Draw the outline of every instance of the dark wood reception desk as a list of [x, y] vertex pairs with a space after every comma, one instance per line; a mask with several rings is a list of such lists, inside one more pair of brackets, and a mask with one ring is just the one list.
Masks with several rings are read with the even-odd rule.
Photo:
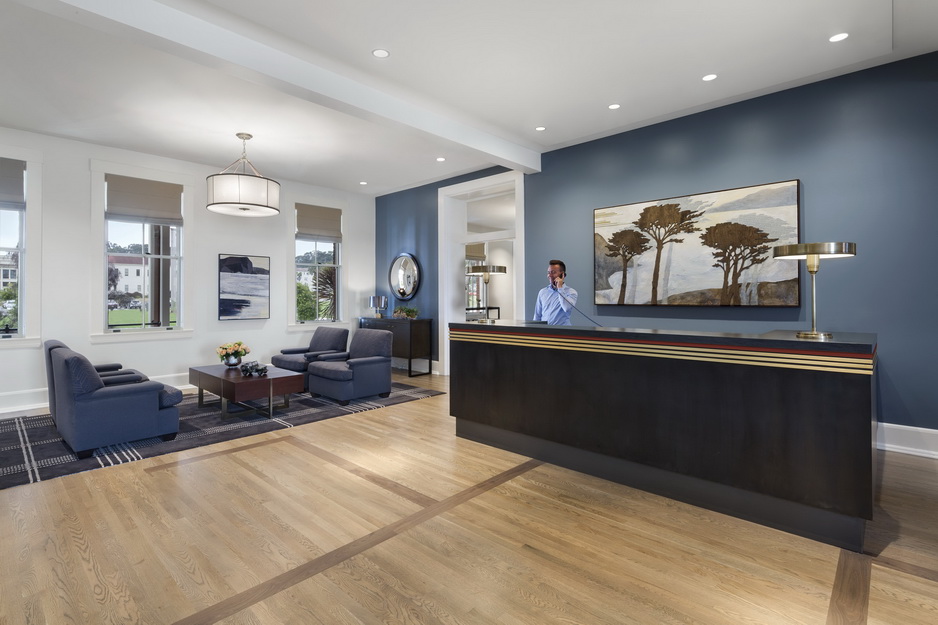
[[857, 551], [862, 551], [865, 520], [872, 518], [874, 477], [876, 338], [873, 334], [835, 333], [833, 341], [817, 342], [796, 339], [791, 331], [755, 335], [551, 326], [502, 321], [491, 323], [455, 323], [450, 325], [451, 409], [460, 436]]

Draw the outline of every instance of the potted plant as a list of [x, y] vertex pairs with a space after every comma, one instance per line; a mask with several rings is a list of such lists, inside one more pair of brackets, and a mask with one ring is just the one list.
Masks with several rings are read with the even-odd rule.
[[399, 305], [393, 311], [393, 318], [406, 318], [413, 319], [417, 318], [418, 313], [418, 309]]

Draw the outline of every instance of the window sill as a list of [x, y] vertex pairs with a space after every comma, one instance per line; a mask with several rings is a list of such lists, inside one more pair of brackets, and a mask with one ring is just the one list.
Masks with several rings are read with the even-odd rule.
[[288, 324], [286, 329], [288, 333], [299, 333], [315, 331], [316, 328], [321, 327], [343, 327], [348, 328], [349, 326], [348, 322], [340, 321], [336, 321], [332, 322], [328, 321], [310, 321], [306, 322], [295, 322], [291, 324]]
[[124, 330], [120, 332], [114, 332], [94, 333], [90, 335], [90, 343], [95, 344], [121, 343], [134, 342], [140, 342], [160, 340], [174, 340], [189, 339], [193, 337], [194, 331], [190, 329], [177, 329], [169, 330], [163, 329], [161, 330]]
[[12, 338], [0, 339], [0, 349], [9, 349], [36, 348], [41, 347], [42, 341], [37, 337], [12, 336]]

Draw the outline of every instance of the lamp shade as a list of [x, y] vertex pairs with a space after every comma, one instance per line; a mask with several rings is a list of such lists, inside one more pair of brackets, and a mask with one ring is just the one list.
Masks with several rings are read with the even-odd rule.
[[466, 275], [504, 274], [508, 273], [506, 266], [494, 265], [472, 265], [466, 270]]
[[237, 137], [242, 140], [243, 148], [241, 157], [221, 172], [207, 177], [207, 209], [216, 213], [246, 217], [265, 217], [279, 214], [280, 184], [261, 175], [246, 157], [246, 141], [253, 137], [248, 133], [236, 133]]
[[267, 178], [244, 173], [219, 173], [207, 177], [207, 209], [216, 213], [249, 217], [261, 217], [279, 214], [280, 183]]
[[375, 295], [369, 297], [369, 307], [382, 310], [387, 308], [388, 302], [388, 298], [385, 296], [381, 296]]
[[817, 256], [821, 258], [836, 258], [854, 256], [856, 255], [856, 244], [851, 242], [824, 242], [822, 243], [802, 243], [778, 246], [773, 249], [773, 257], [779, 259], [807, 259], [808, 256]]

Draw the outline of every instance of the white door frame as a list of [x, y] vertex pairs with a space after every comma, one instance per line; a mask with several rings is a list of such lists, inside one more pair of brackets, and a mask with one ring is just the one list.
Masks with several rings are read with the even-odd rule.
[[[507, 270], [512, 280], [515, 316], [520, 319], [526, 318], [524, 300], [524, 174], [512, 171], [438, 189], [438, 232], [439, 292], [438, 354], [439, 360], [438, 373], [449, 376], [449, 354], [448, 327], [451, 322], [464, 322], [466, 313], [465, 286], [465, 245], [469, 243], [513, 237], [513, 266]], [[467, 206], [472, 194], [480, 194], [491, 188], [505, 185], [510, 183], [514, 185], [515, 217], [513, 232], [490, 233], [485, 235], [469, 234], [467, 226]]]

